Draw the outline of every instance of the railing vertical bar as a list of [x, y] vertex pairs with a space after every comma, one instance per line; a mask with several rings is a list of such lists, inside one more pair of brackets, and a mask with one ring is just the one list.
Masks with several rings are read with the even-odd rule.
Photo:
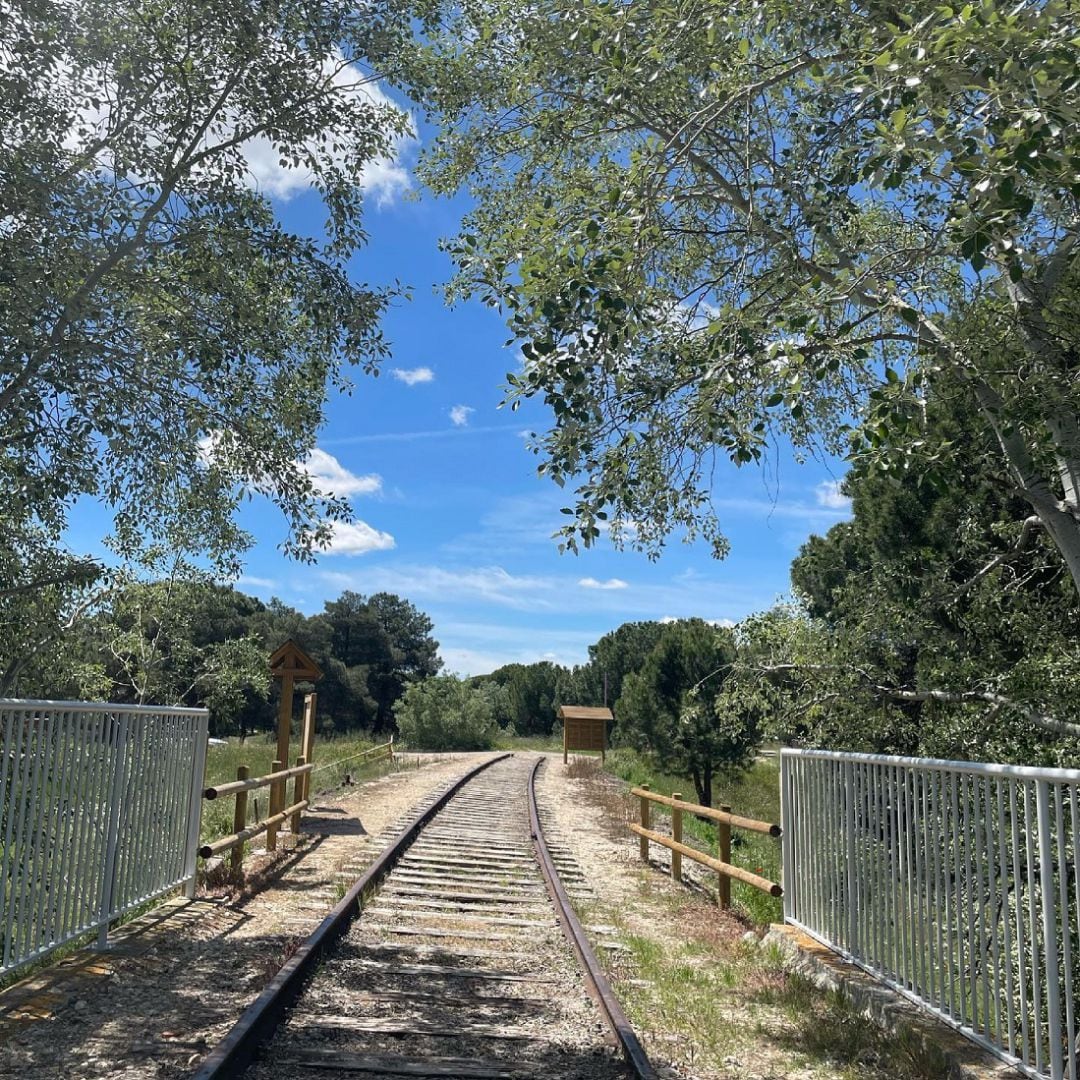
[[[1033, 1053], [1032, 1041], [1035, 1034], [1031, 1031], [1028, 992], [1028, 981], [1026, 973], [1029, 969], [1025, 962], [1026, 952], [1026, 939], [1023, 914], [1024, 900], [1022, 890], [1024, 879], [1020, 858], [1022, 832], [1020, 822], [1021, 801], [1020, 794], [1023, 789], [1014, 778], [1009, 780], [1011, 814], [1015, 923], [1017, 944], [1017, 972], [1019, 985], [1022, 1053], [1022, 1060], [1030, 1063]], [[1026, 814], [1024, 824], [1026, 830]]]
[[1010, 1054], [1015, 1056], [1017, 1052], [1016, 1037], [1016, 1023], [1014, 995], [1016, 990], [1013, 972], [1013, 955], [1011, 935], [1012, 921], [1009, 903], [1009, 873], [1006, 840], [1005, 796], [1006, 782], [999, 778], [996, 787], [999, 880], [1004, 963], [1007, 1036], [1006, 1048]]
[[873, 764], [868, 767], [872, 770], [873, 780], [874, 824], [874, 864], [876, 905], [878, 914], [875, 920], [875, 962], [883, 970], [887, 970], [887, 933], [884, 914], [887, 910], [886, 881], [885, 867], [887, 854], [887, 828], [883, 808], [883, 776], [880, 766]]
[[27, 943], [33, 935], [32, 903], [33, 891], [38, 872], [37, 863], [41, 848], [40, 833], [44, 763], [47, 755], [46, 747], [51, 729], [52, 716], [46, 713], [34, 727], [34, 738], [31, 744], [32, 748], [33, 765], [29, 803], [24, 839], [23, 872], [20, 881], [18, 904], [19, 916], [15, 948], [18, 953], [28, 952]]
[[67, 860], [68, 880], [65, 892], [63, 919], [66, 936], [72, 934], [80, 924], [81, 896], [84, 881], [83, 866], [83, 853], [87, 827], [86, 805], [88, 798], [90, 766], [93, 760], [93, 750], [91, 736], [94, 729], [93, 713], [82, 712], [77, 714], [78, 721], [74, 731], [74, 744], [76, 751], [77, 774], [72, 792], [72, 830]]
[[992, 1014], [993, 1020], [993, 1038], [998, 1044], [1002, 1042], [1000, 942], [1000, 917], [995, 913], [997, 897], [997, 880], [1004, 875], [1004, 868], [999, 866], [996, 847], [993, 842], [994, 836], [992, 813], [994, 804], [992, 780], [988, 777], [983, 777], [984, 794], [983, 805], [984, 812], [985, 854], [987, 881], [986, 898], [986, 922], [990, 940], [992, 964], [990, 968], [992, 979], [993, 1009], [988, 1012], [988, 1025]]
[[152, 784], [147, 785], [149, 789], [147, 806], [144, 816], [144, 826], [149, 838], [149, 851], [145, 866], [142, 895], [151, 895], [160, 883], [164, 884], [163, 869], [164, 863], [162, 855], [166, 839], [167, 821], [164, 810], [168, 797], [171, 769], [171, 756], [169, 748], [174, 738], [172, 717], [164, 712], [155, 718], [148, 761], [149, 773], [153, 778]]
[[191, 779], [190, 795], [187, 810], [187, 821], [188, 825], [184, 860], [185, 896], [189, 899], [194, 898], [196, 887], [197, 859], [202, 803], [202, 788], [204, 779], [208, 736], [208, 722], [205, 714], [196, 721], [195, 751]]
[[1054, 906], [1054, 864], [1051, 826], [1050, 785], [1046, 780], [1036, 781], [1036, 800], [1038, 817], [1040, 877], [1044, 947], [1044, 968], [1046, 974], [1048, 1036], [1051, 1076], [1056, 1080], [1063, 1076], [1063, 1066], [1060, 988], [1057, 977], [1058, 968], [1057, 921]]
[[906, 987], [914, 991], [918, 991], [920, 922], [917, 878], [914, 859], [915, 843], [914, 838], [915, 834], [913, 808], [914, 804], [914, 783], [913, 770], [904, 766], [901, 770], [902, 799], [904, 823], [905, 885], [906, 890], [905, 913], [908, 928], [905, 940], [908, 950]]
[[977, 1017], [976, 1030], [981, 1026], [984, 1033], [989, 1033], [989, 992], [987, 967], [989, 952], [986, 923], [986, 912], [983, 901], [986, 854], [984, 850], [982, 816], [986, 812], [985, 801], [979, 778], [972, 775], [972, 793], [971, 791], [974, 859], [972, 867], [973, 871], [969, 892], [974, 894], [975, 926], [977, 937], [978, 959], [972, 971], [981, 987], [981, 1004], [978, 998], [978, 988], [973, 984], [976, 994], [975, 1008]]
[[790, 775], [792, 758], [782, 749], [780, 757], [780, 789], [781, 839], [782, 885], [784, 890], [783, 903], [784, 920], [794, 917], [794, 892], [796, 887], [795, 876], [791, 870], [794, 839], [792, 827], [792, 795], [790, 781]]
[[1025, 841], [1027, 860], [1028, 909], [1028, 939], [1031, 945], [1032, 1001], [1033, 1006], [1032, 1029], [1032, 1040], [1034, 1045], [1036, 1070], [1042, 1072], [1044, 1067], [1045, 1049], [1043, 1034], [1042, 1007], [1039, 955], [1039, 934], [1036, 904], [1036, 874], [1035, 841], [1031, 803], [1031, 784], [1024, 783]]
[[100, 898], [104, 873], [104, 853], [109, 827], [109, 788], [115, 765], [114, 742], [116, 734], [116, 728], [111, 714], [102, 709], [98, 730], [96, 764], [91, 795], [93, 804], [88, 809], [91, 829], [85, 876], [87, 891], [85, 895], [83, 922], [88, 925], [94, 924], [99, 916]]
[[100, 924], [98, 939], [98, 948], [105, 948], [107, 944], [108, 929], [112, 907], [116, 865], [116, 852], [120, 833], [123, 797], [125, 781], [128, 732], [128, 713], [115, 713], [110, 719], [111, 723], [110, 740], [112, 767], [106, 802], [107, 818], [99, 911]]
[[[9, 912], [9, 901], [13, 890], [16, 858], [13, 840], [13, 833], [15, 813], [14, 809], [18, 802], [19, 792], [18, 777], [20, 757], [16, 750], [21, 741], [21, 728], [14, 709], [4, 709], [2, 713], [4, 718], [3, 757], [0, 761], [0, 805], [7, 807], [4, 835], [0, 852], [0, 875], [0, 905], [4, 912]], [[11, 935], [11, 920], [9, 916], [4, 922], [3, 940], [0, 950], [0, 961], [5, 963]]]
[[953, 978], [952, 995], [952, 1015], [962, 1023], [966, 1020], [966, 1010], [964, 1004], [964, 941], [962, 911], [961, 873], [960, 794], [959, 789], [960, 775], [952, 771], [950, 775], [950, 795], [952, 802], [953, 827], [950, 831], [953, 854], [953, 878], [951, 891], [953, 904], [952, 923], [955, 927], [955, 964], [950, 976]]
[[[1080, 941], [1080, 805], [1080, 784], [1073, 784], [1071, 790], [1070, 809], [1072, 854], [1071, 864], [1073, 868], [1074, 895], [1077, 937]], [[1080, 1072], [1080, 1064], [1077, 1059], [1080, 1037], [1074, 1013], [1074, 1021], [1068, 1033], [1073, 1073]], [[1063, 916], [1063, 931], [1071, 937], [1072, 929], [1066, 907]]]
[[898, 767], [891, 764], [888, 768], [890, 810], [889, 817], [891, 833], [890, 851], [892, 856], [892, 912], [891, 927], [893, 946], [893, 956], [892, 969], [895, 981], [902, 985], [904, 981], [904, 923], [902, 903], [901, 882], [903, 870], [900, 828], [901, 824], [898, 787]]
[[128, 715], [124, 718], [127, 725], [126, 739], [119, 751], [123, 780], [119, 803], [119, 817], [116, 828], [113, 877], [109, 892], [110, 900], [106, 914], [111, 921], [123, 907], [130, 885], [128, 880], [130, 864], [127, 854], [132, 836], [138, 835], [139, 822], [138, 813], [143, 787], [141, 783], [141, 749], [145, 734], [145, 726], [140, 715]]
[[169, 736], [163, 748], [167, 763], [167, 785], [158, 804], [158, 822], [157, 831], [161, 837], [158, 876], [158, 881], [172, 881], [180, 879], [182, 870], [176, 855], [178, 837], [184, 833], [187, 824], [179, 816], [178, 790], [184, 779], [182, 764], [182, 751], [190, 746], [193, 750], [193, 740], [189, 737], [190, 719], [173, 715], [169, 720]]
[[52, 923], [48, 908], [55, 894], [55, 879], [57, 867], [64, 856], [57, 839], [60, 826], [60, 806], [65, 778], [66, 742], [64, 735], [67, 715], [66, 711], [61, 711], [56, 718], [49, 746], [50, 759], [52, 763], [49, 773], [48, 796], [43, 817], [43, 858], [37, 888], [37, 898], [35, 920], [35, 936], [29, 946], [32, 952], [51, 941], [50, 927]]
[[[1064, 977], [1063, 984], [1065, 995], [1065, 1021], [1066, 1027], [1064, 1043], [1068, 1048], [1068, 1066], [1069, 1080], [1077, 1080], [1076, 1037], [1073, 982], [1073, 962], [1068, 911], [1069, 902], [1066, 827], [1063, 803], [1066, 792], [1066, 784], [1054, 785], [1056, 839], [1056, 863], [1059, 886], [1058, 902], [1060, 919], [1055, 918], [1055, 923], [1060, 922]], [[1080, 867], [1074, 866], [1074, 875], [1080, 872]]]
[[872, 864], [868, 856], [871, 849], [869, 794], [867, 767], [865, 763], [860, 763], [857, 772], [858, 810], [860, 826], [860, 862], [860, 947], [864, 954], [872, 949], [871, 940], [872, 913], [874, 902], [871, 877]]
[[168, 826], [163, 810], [167, 802], [171, 772], [171, 755], [168, 749], [174, 738], [174, 719], [166, 713], [161, 713], [155, 720], [148, 763], [150, 775], [154, 777], [153, 783], [148, 785], [148, 799], [144, 817], [144, 826], [150, 837], [150, 848], [142, 888], [142, 896], [152, 895], [160, 885], [165, 885], [163, 852]]
[[69, 884], [74, 850], [74, 828], [77, 814], [75, 793], [81, 776], [78, 733], [81, 726], [79, 713], [69, 713], [69, 721], [66, 725], [65, 746], [69, 755], [69, 767], [63, 790], [63, 820], [54, 861], [56, 872], [54, 923], [52, 941], [60, 941], [67, 937], [68, 925], [65, 918], [67, 900], [71, 891]]
[[937, 1008], [944, 1008], [941, 990], [942, 963], [940, 930], [942, 918], [940, 907], [941, 898], [939, 856], [940, 831], [937, 818], [937, 793], [938, 771], [931, 769], [926, 774], [925, 780], [923, 813], [927, 824], [927, 906], [928, 928], [928, 983], [929, 999]]

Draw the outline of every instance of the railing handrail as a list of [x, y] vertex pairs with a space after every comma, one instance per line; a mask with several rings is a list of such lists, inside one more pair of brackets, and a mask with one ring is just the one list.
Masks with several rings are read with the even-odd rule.
[[209, 709], [201, 707], [124, 704], [118, 703], [69, 701], [63, 700], [0, 698], [0, 709], [39, 710], [60, 710], [71, 713], [88, 712], [129, 713], [145, 715], [167, 715], [200, 717], [209, 715]]
[[303, 799], [263, 820], [211, 843], [202, 845], [199, 850], [200, 857], [207, 859], [223, 851], [230, 850], [244, 844], [249, 840], [266, 832], [295, 814], [309, 808], [309, 800]]
[[319, 766], [315, 771], [320, 771], [368, 756], [379, 751], [385, 751], [389, 750], [391, 756], [393, 756], [393, 746], [394, 738], [392, 735], [390, 740], [386, 743], [371, 747], [345, 758], [334, 759]]
[[282, 781], [295, 776], [310, 772], [315, 768], [311, 763], [292, 767], [258, 777], [234, 781], [205, 788], [203, 792], [204, 799], [211, 800], [237, 794], [241, 792], [268, 786], [276, 781]]
[[670, 807], [676, 807], [685, 812], [735, 827], [766, 834], [776, 838], [782, 835], [781, 825], [756, 819], [744, 817], [710, 807], [664, 796], [643, 788], [633, 787], [630, 794]]
[[1050, 782], [1080, 783], [1080, 769], [1029, 766], [995, 763], [985, 763], [881, 754], [796, 748], [781, 748], [781, 758], [788, 757], [819, 759], [844, 762], [898, 766], [929, 770], [977, 774], [986, 776], [1049, 781]]

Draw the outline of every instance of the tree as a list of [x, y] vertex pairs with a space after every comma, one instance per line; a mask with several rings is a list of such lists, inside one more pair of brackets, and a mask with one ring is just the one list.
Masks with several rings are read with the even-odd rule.
[[637, 750], [654, 754], [662, 766], [690, 773], [700, 804], [712, 806], [712, 781], [717, 771], [734, 770], [746, 764], [759, 743], [757, 712], [748, 695], [725, 695], [724, 685], [737, 655], [731, 630], [714, 628], [699, 618], [667, 624], [639, 672], [628, 673], [618, 705], [618, 732], [622, 738]]
[[588, 700], [578, 703], [601, 705], [606, 700], [609, 705], [616, 707], [621, 696], [624, 680], [629, 673], [640, 670], [645, 660], [655, 647], [663, 632], [663, 624], [656, 621], [626, 622], [603, 636], [588, 649], [589, 661], [579, 672], [578, 683]]
[[[198, 0], [70, 4], [36, 0], [6, 10], [0, 100], [0, 471], [5, 493], [0, 560], [0, 666], [64, 626], [88, 579], [105, 576], [103, 566], [58, 544], [76, 499], [97, 498], [112, 510], [111, 555], [122, 564], [143, 561], [151, 578], [168, 572], [175, 557], [231, 573], [249, 539], [235, 524], [240, 499], [257, 492], [278, 504], [288, 524], [285, 551], [304, 559], [326, 542], [332, 521], [349, 515], [347, 502], [317, 489], [302, 463], [314, 445], [329, 385], [346, 389], [345, 366], [356, 363], [371, 371], [385, 350], [377, 319], [392, 292], [352, 283], [347, 264], [364, 238], [361, 220], [365, 167], [392, 154], [410, 119], [380, 94], [364, 65], [408, 29], [393, 5], [353, 5], [327, 0], [275, 5]], [[319, 241], [284, 230], [255, 174], [261, 158], [289, 168], [298, 184], [308, 179], [327, 209], [326, 240]], [[44, 588], [58, 595], [23, 633], [28, 602]]]
[[[1075, 753], [1079, 657], [1075, 635], [1080, 609], [1060, 555], [1018, 496], [1000, 484], [985, 434], [965, 396], [938, 392], [928, 396], [926, 424], [936, 440], [956, 446], [939, 487], [927, 488], [913, 470], [884, 476], [874, 470], [856, 469], [846, 478], [845, 489], [853, 498], [853, 519], [806, 543], [792, 566], [792, 579], [816, 627], [789, 636], [789, 649], [769, 649], [760, 658], [763, 670], [781, 678], [804, 731], [819, 742], [827, 724], [850, 745], [856, 741], [870, 748], [1000, 760], [1052, 760]], [[780, 642], [774, 628], [763, 624], [739, 629], [754, 640]], [[828, 719], [809, 703], [830, 700]]]
[[504, 711], [495, 713], [497, 718], [511, 724], [518, 735], [551, 735], [558, 706], [566, 702], [560, 695], [568, 673], [566, 669], [549, 661], [541, 661], [533, 664], [508, 664], [475, 681], [481, 685], [500, 687], [504, 692], [495, 699]]
[[89, 696], [103, 696], [108, 700], [146, 704], [182, 704], [210, 708], [212, 732], [220, 735], [234, 730], [251, 702], [266, 702], [270, 685], [266, 651], [259, 640], [248, 632], [248, 621], [261, 604], [233, 589], [206, 583], [169, 580], [150, 584], [134, 583], [112, 594], [109, 603], [82, 627], [82, 650], [87, 658], [105, 656], [105, 663], [85, 664], [84, 686], [91, 678], [96, 685]]
[[[719, 555], [727, 548], [709, 501], [715, 456], [751, 463], [781, 434], [800, 449], [846, 450], [853, 423], [860, 452], [925, 457], [927, 473], [951, 448], [925, 442], [925, 386], [943, 374], [963, 390], [994, 443], [1001, 472], [1051, 539], [1080, 590], [1080, 446], [1077, 308], [1080, 130], [1076, 79], [1080, 16], [1071, 0], [922, 7], [869, 2], [807, 6], [786, 0], [712, 0], [696, 5], [473, 2], [436, 6], [407, 76], [441, 126], [425, 175], [438, 192], [467, 188], [477, 203], [451, 249], [461, 271], [454, 291], [477, 295], [505, 311], [526, 363], [508, 376], [510, 401], [542, 396], [555, 418], [535, 448], [555, 482], [577, 482], [565, 542], [591, 544], [605, 521], [654, 554], [674, 527], [706, 534]], [[946, 316], [979, 303], [978, 325]], [[1014, 340], [1020, 363], [999, 344]]]
[[485, 750], [492, 748], [497, 729], [489, 693], [483, 688], [474, 686], [453, 676], [434, 676], [410, 685], [393, 709], [402, 739], [412, 748], [427, 750]]

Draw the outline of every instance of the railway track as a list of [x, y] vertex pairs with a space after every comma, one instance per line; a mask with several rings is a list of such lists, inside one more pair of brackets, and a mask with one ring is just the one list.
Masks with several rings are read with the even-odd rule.
[[544, 839], [533, 786], [541, 758], [508, 755], [476, 769], [433, 799], [369, 869], [207, 1059], [194, 1080], [216, 1080], [243, 1075], [246, 1080], [325, 1080], [329, 1077], [458, 1077], [468, 1080], [539, 1077], [555, 1080], [651, 1080], [656, 1076], [614, 998], [575, 917]]

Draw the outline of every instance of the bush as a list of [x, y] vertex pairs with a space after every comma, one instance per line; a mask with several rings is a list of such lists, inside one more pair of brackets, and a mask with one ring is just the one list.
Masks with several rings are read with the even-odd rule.
[[453, 676], [436, 676], [410, 685], [403, 696], [393, 707], [401, 737], [411, 749], [432, 750], [487, 750], [493, 747], [498, 728], [489, 694]]

